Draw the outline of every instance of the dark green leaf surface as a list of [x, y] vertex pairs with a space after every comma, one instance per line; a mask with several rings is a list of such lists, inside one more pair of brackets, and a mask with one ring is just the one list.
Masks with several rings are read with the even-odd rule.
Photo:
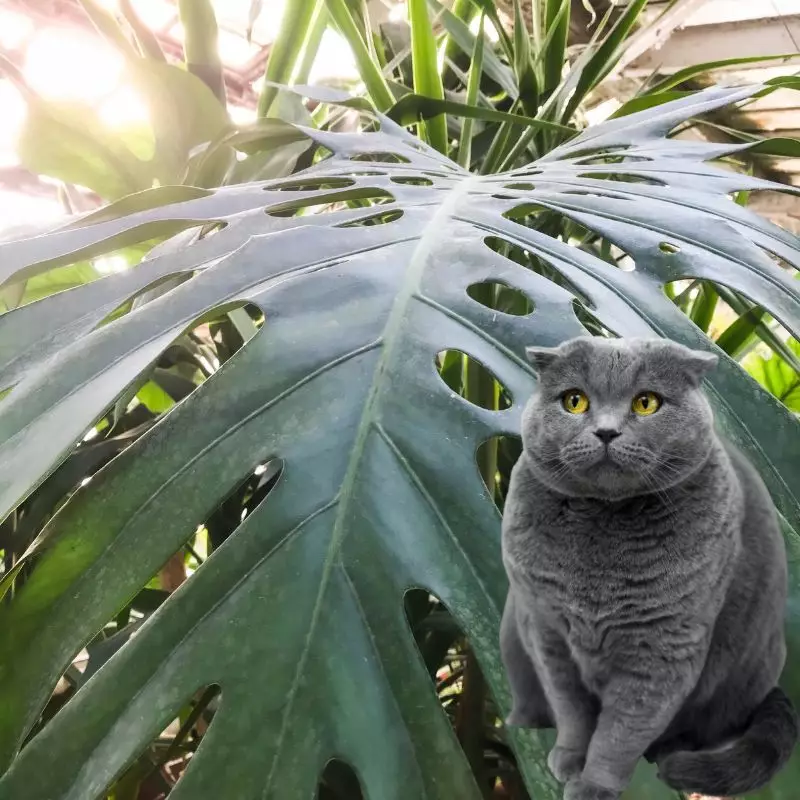
[[[45, 546], [28, 582], [0, 612], [0, 762], [11, 767], [0, 781], [0, 800], [82, 800], [99, 797], [197, 690], [220, 685], [222, 702], [209, 732], [170, 798], [292, 800], [312, 797], [323, 766], [334, 755], [353, 766], [370, 800], [478, 800], [480, 793], [440, 707], [404, 617], [403, 595], [418, 586], [441, 598], [468, 637], [502, 713], [509, 699], [496, 644], [506, 585], [500, 558], [499, 517], [476, 468], [475, 451], [488, 437], [518, 433], [520, 411], [535, 383], [523, 353], [526, 344], [552, 345], [585, 331], [573, 311], [578, 296], [601, 323], [621, 335], [663, 335], [706, 350], [715, 347], [663, 293], [664, 284], [684, 277], [724, 284], [764, 307], [797, 335], [800, 324], [799, 288], [764, 250], [798, 264], [795, 238], [728, 199], [729, 193], [772, 186], [706, 163], [739, 147], [663, 138], [689, 117], [749, 96], [755, 89], [714, 89], [615, 120], [587, 131], [526, 169], [497, 176], [472, 176], [385, 118], [381, 133], [303, 132], [334, 154], [297, 176], [197, 193], [170, 205], [139, 205], [118, 219], [101, 214], [91, 223], [0, 246], [3, 279], [8, 285], [68, 256], [150, 235], [153, 227], [226, 223], [219, 232], [178, 249], [165, 247], [133, 269], [0, 316], [1, 387], [14, 386], [0, 404], [0, 504], [5, 515], [50, 474], [91, 426], [172, 341], [197, 322], [250, 302], [262, 309], [267, 322], [223, 367], [82, 488], [45, 530]], [[67, 664], [258, 465], [281, 458], [285, 469], [271, 494], [22, 751], [16, 751]], [[793, 416], [724, 354], [708, 388], [722, 429], [745, 450], [763, 475], [784, 518], [791, 553], [798, 553], [800, 431]], [[507, 389], [512, 407], [495, 413], [472, 405], [445, 386], [434, 365], [442, 350], [460, 350], [485, 365]], [[542, 209], [562, 214], [611, 240], [634, 259], [629, 272], [521, 223], [526, 213]], [[528, 732], [510, 734], [534, 800], [561, 797], [544, 764], [545, 740]], [[494, 311], [469, 298], [468, 286], [490, 280], [520, 290], [534, 303], [528, 317]], [[493, 251], [485, 239], [496, 236], [541, 258], [573, 292]], [[178, 276], [190, 278], [111, 323], [97, 327], [110, 311], [154, 284]], [[673, 798], [644, 766], [627, 798]], [[299, 207], [371, 198], [381, 204], [285, 217]], [[765, 798], [792, 800], [796, 768], [777, 781]], [[797, 564], [792, 562], [792, 609], [800, 602]], [[799, 658], [796, 612], [791, 621], [791, 658]], [[394, 221], [359, 226], [379, 214]]]

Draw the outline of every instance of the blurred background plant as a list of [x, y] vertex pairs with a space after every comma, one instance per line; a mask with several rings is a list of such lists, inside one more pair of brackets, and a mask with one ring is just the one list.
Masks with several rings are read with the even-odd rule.
[[[487, 175], [546, 158], [588, 125], [657, 106], [708, 86], [720, 73], [739, 81], [744, 71], [768, 87], [757, 96], [721, 113], [699, 114], [670, 132], [676, 139], [749, 145], [724, 161], [730, 169], [765, 178], [784, 178], [789, 193], [794, 177], [779, 171], [800, 157], [800, 145], [792, 135], [770, 135], [753, 127], [769, 98], [794, 95], [796, 50], [721, 55], [702, 63], [662, 64], [657, 53], [706, 3], [681, 0], [660, 3], [493, 0], [297, 0], [290, 2], [83, 0], [52, 2], [76, 38], [65, 45], [54, 28], [35, 33], [41, 18], [25, 4], [5, 0], [0, 39], [0, 96], [18, 105], [14, 171], [52, 188], [46, 202], [58, 201], [67, 219], [54, 212], [46, 227], [69, 226], [72, 216], [122, 198], [126, 211], [153, 204], [152, 188], [162, 203], [197, 197], [200, 189], [288, 176], [311, 165], [321, 154], [283, 120], [326, 131], [353, 132], [375, 129], [364, 109], [373, 106], [473, 173]], [[47, 521], [94, 474], [226, 363], [264, 324], [257, 307], [244, 305], [205, 321], [173, 343], [150, 372], [91, 430], [71, 457], [0, 526], [4, 570], [0, 590], [11, 600], [32, 569], [23, 557]], [[427, 669], [485, 797], [529, 797], [470, 645], [445, 607], [426, 592], [414, 591], [407, 596], [406, 612]], [[800, 346], [774, 317], [737, 291], [710, 280], [675, 280], [664, 288], [677, 307], [789, 409], [800, 414]], [[271, 489], [281, 468], [269, 463], [225, 501], [182, 551], [90, 642], [58, 685], [33, 736], [226, 538]], [[196, 749], [216, 709], [214, 686], [202, 690], [108, 793], [108, 798], [151, 800], [167, 796]], [[171, 238], [173, 229], [154, 229], [150, 241], [6, 285], [0, 299], [8, 311], [136, 265], [217, 232], [209, 225]], [[624, 269], [632, 268], [628, 254], [601, 235], [555, 212], [536, 206], [527, 224]], [[450, 350], [438, 365], [451, 390], [502, 409], [500, 386], [464, 354]], [[519, 443], [510, 438], [491, 441], [479, 454], [480, 473], [500, 509]], [[796, 196], [740, 192], [730, 199], [793, 227]], [[497, 283], [475, 288], [473, 298], [494, 309], [518, 315], [529, 312], [527, 297]], [[361, 793], [347, 766], [332, 761], [322, 778], [320, 799], [355, 800]], [[564, 280], [531, 253], [500, 244], [498, 252], [557, 282]], [[605, 154], [594, 164], [586, 152], [587, 178], [609, 178]], [[583, 308], [581, 322], [596, 335], [615, 335]], [[144, 303], [186, 278], [174, 277], [133, 302]], [[365, 199], [343, 196], [336, 207], [358, 207]], [[613, 180], [646, 183], [648, 179], [614, 172]], [[797, 270], [774, 255], [783, 270], [797, 279]], [[7, 235], [44, 228], [17, 225]]]

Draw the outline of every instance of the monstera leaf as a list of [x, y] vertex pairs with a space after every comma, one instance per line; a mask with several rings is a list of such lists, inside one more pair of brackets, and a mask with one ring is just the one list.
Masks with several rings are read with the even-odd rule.
[[[219, 685], [222, 699], [211, 727], [172, 798], [311, 798], [325, 763], [334, 756], [353, 766], [368, 798], [467, 800], [481, 795], [433, 691], [405, 619], [404, 593], [420, 587], [442, 599], [468, 637], [501, 711], [508, 709], [508, 693], [497, 651], [498, 624], [506, 587], [499, 546], [500, 519], [476, 466], [476, 449], [490, 437], [517, 434], [522, 406], [535, 384], [523, 350], [585, 333], [588, 319], [621, 336], [662, 335], [695, 347], [714, 349], [662, 290], [666, 282], [692, 277], [724, 284], [762, 306], [798, 334], [800, 288], [772, 256], [800, 265], [795, 238], [730, 200], [733, 191], [772, 189], [772, 184], [708, 163], [738, 148], [666, 137], [676, 124], [752, 94], [755, 89], [713, 89], [591, 128], [525, 170], [494, 176], [471, 176], [385, 118], [380, 130], [356, 135], [282, 126], [288, 142], [302, 140], [331, 154], [289, 179], [207, 190], [163, 189], [132, 197], [58, 231], [0, 246], [0, 273], [7, 284], [114, 249], [198, 225], [208, 234], [177, 247], [167, 243], [134, 268], [0, 316], [1, 389], [9, 390], [0, 403], [0, 502], [5, 516], [50, 475], [90, 429], [177, 337], [204, 320], [247, 303], [262, 310], [265, 324], [223, 367], [81, 488], [47, 526], [28, 556], [30, 576], [0, 610], [0, 739], [2, 800], [51, 800], [97, 798], [199, 689]], [[20, 749], [55, 684], [74, 656], [135, 594], [231, 492], [267, 461], [283, 465], [277, 485], [194, 575], [157, 610], [40, 733]], [[797, 552], [800, 431], [790, 413], [725, 356], [707, 387], [722, 427], [757, 464], [785, 521], [791, 555]], [[472, 404], [444, 384], [439, 371], [442, 351], [466, 353], [503, 385], [508, 407], [491, 411]], [[509, 733], [535, 800], [561, 796], [544, 765], [545, 744], [536, 733]], [[622, 265], [547, 234], [548, 218], [562, 216], [612, 242]], [[476, 302], [472, 288], [489, 282], [526, 294], [534, 311], [514, 316]], [[645, 770], [631, 797], [675, 797]], [[791, 634], [797, 668], [798, 576], [793, 564]], [[790, 776], [775, 783], [769, 796], [786, 800], [796, 792]]]

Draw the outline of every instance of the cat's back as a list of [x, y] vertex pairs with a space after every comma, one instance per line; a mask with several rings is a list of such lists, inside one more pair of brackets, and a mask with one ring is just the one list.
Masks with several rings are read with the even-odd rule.
[[740, 485], [743, 500], [740, 527], [740, 553], [726, 608], [720, 623], [723, 627], [728, 624], [732, 638], [738, 639], [745, 620], [751, 621], [765, 633], [772, 631], [775, 636], [782, 632], [784, 609], [787, 591], [787, 566], [785, 546], [776, 511], [770, 495], [757, 470], [735, 446], [726, 441], [725, 448]]
[[758, 472], [748, 459], [731, 443], [725, 440], [724, 447], [737, 478], [743, 497], [742, 535], [745, 547], [752, 547], [758, 550], [766, 549], [769, 556], [776, 552], [780, 561], [785, 561], [785, 550], [774, 504], [763, 480]]

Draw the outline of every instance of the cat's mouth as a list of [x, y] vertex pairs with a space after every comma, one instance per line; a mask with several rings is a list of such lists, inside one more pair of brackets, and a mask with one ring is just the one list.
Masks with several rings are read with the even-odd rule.
[[610, 469], [618, 471], [626, 471], [626, 465], [617, 458], [607, 445], [600, 454], [592, 466], [595, 468], [600, 467], [606, 469]]

